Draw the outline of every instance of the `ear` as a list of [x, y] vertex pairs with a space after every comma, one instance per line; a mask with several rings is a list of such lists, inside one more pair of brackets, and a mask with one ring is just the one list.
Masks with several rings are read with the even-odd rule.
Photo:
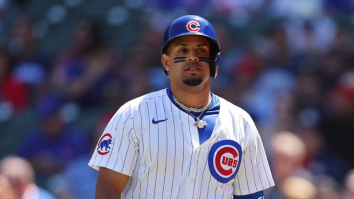
[[166, 54], [164, 53], [161, 58], [161, 62], [164, 68], [164, 70], [169, 71], [170, 66], [169, 61], [170, 57]]

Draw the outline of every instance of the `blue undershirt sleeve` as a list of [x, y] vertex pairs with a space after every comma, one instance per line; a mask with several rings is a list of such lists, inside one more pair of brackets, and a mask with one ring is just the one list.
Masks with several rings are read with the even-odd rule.
[[257, 192], [252, 194], [247, 195], [239, 196], [234, 195], [233, 199], [265, 199], [264, 193], [263, 191], [259, 191], [261, 192]]

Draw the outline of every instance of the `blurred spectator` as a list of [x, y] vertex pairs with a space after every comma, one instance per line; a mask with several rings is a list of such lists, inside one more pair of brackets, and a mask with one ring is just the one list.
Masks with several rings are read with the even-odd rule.
[[105, 87], [110, 85], [114, 79], [114, 73], [112, 73], [112, 68], [118, 61], [109, 45], [104, 42], [101, 34], [101, 30], [98, 24], [88, 20], [84, 20], [79, 22], [75, 29], [71, 45], [65, 52], [59, 55], [54, 66], [54, 70], [51, 77], [54, 88], [62, 92], [71, 99], [83, 106], [89, 106], [96, 105], [100, 103], [104, 103], [104, 97], [117, 90], [106, 90]]
[[145, 5], [148, 9], [146, 10], [152, 9], [156, 12], [160, 12], [162, 13], [167, 12], [165, 13], [170, 15], [171, 11], [176, 11], [180, 13], [183, 12], [187, 13], [190, 12], [195, 12], [202, 13], [206, 11], [208, 11], [207, 9], [209, 8], [209, 13], [210, 11], [209, 3], [208, 1], [198, 0], [182, 0], [178, 1], [170, 0], [146, 0]]
[[266, 53], [266, 57], [267, 65], [269, 65], [273, 67], [278, 67], [286, 69], [291, 69], [292, 65], [294, 65], [294, 55], [292, 51], [291, 50], [291, 36], [288, 35], [285, 28], [278, 24], [273, 27], [269, 28], [268, 33], [267, 31], [268, 41], [269, 44]]
[[324, 7], [328, 13], [333, 14], [348, 14], [352, 13], [354, 7], [353, 2], [354, 1], [348, 0], [323, 0]]
[[[30, 163], [25, 160], [25, 159], [14, 156], [9, 157], [5, 158], [0, 162], [0, 175], [4, 175], [7, 179], [8, 178], [13, 187], [16, 196], [12, 198], [17, 199], [56, 199], [51, 193], [40, 187], [36, 185], [35, 180], [35, 174], [33, 169]], [[10, 199], [9, 194], [5, 199]]]
[[147, 4], [146, 5], [150, 7], [157, 7], [161, 9], [172, 10], [175, 8], [181, 7], [182, 3], [181, 1], [167, 0], [147, 0]]
[[341, 199], [340, 195], [339, 184], [330, 177], [328, 176], [322, 175], [317, 177], [316, 178], [314, 182], [314, 183], [317, 189], [318, 194], [316, 199]]
[[3, 40], [5, 35], [7, 31], [7, 27], [11, 26], [14, 20], [16, 20], [21, 14], [20, 10], [14, 1], [6, 0], [0, 0], [0, 43], [1, 45], [3, 41], [5, 43]]
[[3, 102], [9, 102], [16, 111], [23, 111], [27, 108], [28, 104], [29, 91], [27, 87], [24, 83], [18, 81], [11, 76], [14, 66], [14, 59], [10, 54], [5, 51], [0, 51], [0, 103]]
[[274, 171], [273, 175], [274, 175], [276, 181], [280, 183], [284, 182], [285, 178], [294, 175], [302, 175], [306, 173], [302, 165], [303, 165], [305, 159], [306, 149], [304, 144], [302, 140], [296, 135], [290, 132], [278, 132], [274, 137], [272, 141], [272, 146], [273, 150], [272, 159], [271, 157], [272, 162], [271, 164]]
[[[95, 188], [98, 175], [98, 172], [87, 166], [88, 161], [90, 160], [92, 151], [97, 150], [97, 142], [108, 123], [113, 116], [115, 112], [109, 111], [104, 113], [102, 118], [97, 121], [94, 127], [94, 130], [90, 138], [91, 143], [89, 152], [81, 155], [68, 163], [66, 169], [61, 173], [59, 178], [60, 180], [59, 184], [57, 184], [57, 187], [53, 187], [53, 189], [60, 199], [95, 199]], [[79, 184], [81, 186], [76, 186]]]
[[0, 199], [18, 199], [17, 195], [16, 194], [13, 186], [8, 178], [1, 174], [0, 175]]
[[233, 67], [234, 70], [229, 72], [233, 73], [237, 80], [236, 81], [236, 85], [239, 87], [234, 91], [242, 93], [246, 91], [256, 82], [264, 68], [264, 59], [260, 53], [255, 49], [253, 48], [249, 48], [243, 55], [239, 57], [236, 64]]
[[46, 80], [47, 76], [51, 69], [49, 68], [50, 64], [50, 60], [48, 56], [40, 50], [37, 43], [37, 39], [35, 38], [33, 33], [34, 29], [34, 22], [30, 16], [24, 16], [17, 19], [13, 27], [12, 39], [9, 44], [8, 48], [10, 53], [16, 58], [16, 64], [12, 73], [14, 78], [18, 81], [25, 83], [30, 86], [33, 90], [33, 95], [36, 95], [37, 93], [45, 84], [43, 84]]
[[282, 192], [284, 196], [283, 199], [316, 199], [317, 197], [317, 192], [316, 188], [313, 183], [312, 183], [308, 180], [304, 178], [298, 177], [289, 177], [287, 178], [286, 178], [282, 187]]
[[320, 61], [320, 77], [323, 85], [326, 90], [330, 90], [334, 88], [336, 85], [341, 75], [345, 70], [346, 66], [346, 60], [342, 53], [339, 51], [330, 51], [324, 55]]
[[339, 157], [345, 160], [349, 163], [352, 169], [354, 166], [354, 148], [352, 142], [354, 139], [354, 95], [354, 71], [349, 71], [342, 74], [339, 79], [340, 79], [339, 83], [330, 91], [324, 108], [325, 110], [324, 114], [325, 118], [323, 120], [320, 125], [320, 129], [324, 136], [325, 140], [325, 145], [331, 150]]
[[[332, 49], [337, 52], [340, 52], [342, 55], [347, 56], [352, 56], [352, 53], [354, 49], [354, 39], [350, 30], [347, 29], [349, 28], [343, 27], [339, 27], [336, 31], [334, 37], [333, 45]], [[353, 0], [353, 4], [354, 6], [354, 2]], [[352, 61], [351, 63], [353, 63]]]
[[341, 199], [350, 199], [354, 198], [354, 169], [353, 169], [349, 171], [346, 177], [345, 183], [344, 185], [344, 189], [342, 197], [344, 197]]
[[[154, 79], [147, 79], [148, 77], [149, 71], [154, 70], [154, 66], [161, 69], [161, 60], [157, 58], [154, 54], [160, 53], [162, 42], [157, 40], [158, 34], [153, 28], [148, 27], [143, 30], [143, 34], [141, 36], [137, 41], [136, 45], [132, 46], [126, 61], [123, 65], [116, 69], [124, 82], [121, 82], [125, 85], [124, 92], [124, 99], [129, 99], [137, 97], [142, 93], [147, 93], [149, 88], [149, 84], [154, 87]], [[158, 83], [162, 85], [167, 85], [163, 80], [168, 81], [167, 77], [164, 75]], [[163, 72], [159, 74], [164, 74]]]
[[313, 17], [322, 13], [322, 9], [321, 0], [310, 0], [312, 1], [304, 0], [300, 0], [296, 1], [290, 0], [273, 0], [269, 2], [271, 10], [270, 14], [277, 17], [284, 17], [292, 19], [296, 19], [309, 18]]
[[62, 172], [70, 161], [88, 152], [89, 146], [86, 132], [81, 127], [68, 125], [64, 123], [62, 117], [61, 119], [60, 111], [66, 101], [60, 94], [54, 93], [50, 93], [45, 95], [44, 95], [38, 100], [37, 111], [39, 122], [34, 128], [34, 129], [26, 133], [24, 137], [19, 142], [17, 154], [22, 157], [26, 158], [33, 166], [37, 175], [46, 178], [48, 176]]
[[13, 0], [12, 2], [16, 5], [23, 7], [27, 6], [29, 3], [29, 1], [27, 0]]
[[337, 26], [333, 20], [333, 19], [325, 15], [321, 15], [309, 19], [303, 20], [294, 19], [287, 22], [285, 27], [288, 35], [290, 47], [294, 54], [320, 54], [328, 52], [331, 48], [337, 31]]
[[[218, 76], [222, 76], [224, 78], [228, 78], [229, 75], [233, 75], [233, 71], [235, 68], [234, 64], [237, 64], [237, 59], [238, 61], [241, 51], [238, 46], [237, 43], [237, 39], [235, 35], [230, 31], [228, 26], [224, 24], [215, 24], [214, 26], [215, 32], [219, 33], [218, 34], [217, 37], [220, 44], [221, 51], [223, 52], [222, 57], [222, 61], [220, 62], [220, 66], [218, 70]], [[225, 81], [225, 79], [220, 79], [221, 81]], [[232, 80], [230, 79], [226, 79], [230, 81]]]
[[276, 108], [277, 102], [283, 94], [290, 93], [295, 89], [295, 79], [293, 74], [286, 70], [277, 68], [273, 69], [268, 69], [261, 72], [257, 80], [242, 94], [241, 103], [242, 107], [247, 110], [255, 116], [260, 124], [265, 124], [271, 126], [277, 121]]
[[[323, 104], [323, 98], [325, 95], [324, 90], [324, 86], [320, 80], [318, 73], [314, 70], [310, 70], [310, 66], [306, 67], [308, 71], [305, 70], [298, 74], [297, 79], [297, 84], [295, 92], [296, 100], [299, 112], [303, 110], [313, 110], [319, 113], [319, 109]], [[308, 127], [312, 127], [318, 123], [320, 118], [319, 114], [317, 118], [310, 118], [308, 117], [304, 118], [300, 118], [303, 126]]]
[[311, 177], [310, 173], [302, 166], [305, 159], [306, 150], [304, 144], [300, 138], [296, 135], [290, 132], [278, 132], [274, 137], [272, 141], [272, 146], [273, 152], [270, 159], [272, 172], [274, 179], [277, 185], [274, 189], [270, 189], [270, 193], [266, 195], [270, 198], [275, 199], [281, 199], [285, 197], [282, 192], [285, 185], [286, 179], [293, 176], [309, 178]]
[[344, 176], [349, 168], [348, 163], [341, 158], [335, 153], [328, 149], [327, 145], [324, 145], [324, 137], [321, 132], [315, 129], [308, 128], [301, 130], [300, 135], [304, 143], [306, 150], [306, 157], [304, 165], [308, 170], [310, 170], [313, 175], [318, 176], [328, 176], [328, 178], [332, 178], [333, 181], [341, 182], [343, 180]]
[[248, 12], [257, 12], [263, 5], [265, 1], [266, 0], [252, 0], [248, 1], [236, 0], [211, 0], [211, 9], [213, 9], [221, 15], [225, 16], [229, 16], [238, 15], [238, 13], [240, 13], [248, 15]]

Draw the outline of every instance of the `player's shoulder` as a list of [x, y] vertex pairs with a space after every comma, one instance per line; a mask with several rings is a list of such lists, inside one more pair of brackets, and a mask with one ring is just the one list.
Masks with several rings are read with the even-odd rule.
[[134, 99], [126, 103], [127, 104], [133, 108], [136, 108], [143, 103], [145, 103], [154, 100], [158, 98], [161, 98], [167, 96], [166, 88], [161, 90], [149, 93]]
[[248, 122], [251, 121], [253, 121], [251, 117], [248, 112], [243, 109], [240, 107], [232, 103], [221, 97], [217, 96], [219, 98], [220, 104], [221, 109], [225, 110], [227, 113], [233, 116], [233, 118], [242, 118]]
[[138, 110], [141, 105], [149, 102], [150, 101], [167, 96], [166, 88], [161, 90], [157, 91], [146, 94], [131, 100], [127, 102], [122, 106], [119, 108], [118, 112], [127, 111], [131, 111]]

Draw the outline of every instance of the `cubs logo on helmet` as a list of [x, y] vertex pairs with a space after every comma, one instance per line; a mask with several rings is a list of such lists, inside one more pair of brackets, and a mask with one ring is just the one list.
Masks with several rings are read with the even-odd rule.
[[97, 149], [97, 153], [101, 155], [105, 155], [109, 153], [111, 148], [110, 146], [112, 143], [112, 138], [111, 134], [107, 133], [103, 135], [99, 141], [97, 147], [98, 145]]
[[189, 21], [186, 26], [188, 31], [193, 32], [198, 32], [200, 29], [200, 24], [196, 21]]
[[226, 183], [235, 177], [238, 172], [242, 158], [242, 150], [240, 145], [236, 142], [232, 140], [221, 140], [213, 145], [209, 153], [208, 158], [208, 162], [210, 171], [213, 177], [217, 180], [222, 183]]

